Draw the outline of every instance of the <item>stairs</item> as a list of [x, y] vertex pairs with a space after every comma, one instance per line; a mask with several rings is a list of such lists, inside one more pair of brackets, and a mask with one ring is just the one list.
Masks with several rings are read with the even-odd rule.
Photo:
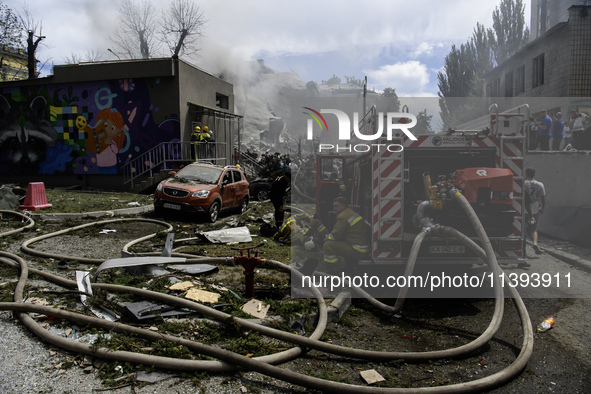
[[170, 176], [170, 171], [172, 171], [168, 169], [164, 169], [154, 174], [150, 176], [138, 183], [133, 186], [132, 192], [138, 194], [152, 194], [154, 191], [158, 183]]

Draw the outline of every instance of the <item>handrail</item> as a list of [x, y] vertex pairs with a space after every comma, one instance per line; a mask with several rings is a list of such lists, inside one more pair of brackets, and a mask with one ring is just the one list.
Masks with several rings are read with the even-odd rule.
[[243, 171], [247, 172], [247, 169], [250, 173], [249, 176], [257, 177], [264, 167], [252, 157], [245, 153], [241, 151], [240, 154], [240, 164], [243, 165]]
[[[174, 142], [162, 142], [125, 164], [122, 168], [124, 185], [130, 183], [130, 187], [133, 188], [135, 179], [146, 174], [152, 177], [154, 173], [163, 170], [170, 170], [174, 168], [170, 165], [176, 163], [205, 162], [223, 165], [228, 164], [225, 157], [216, 157], [216, 152], [224, 152], [226, 143], [210, 142], [197, 151], [198, 157], [196, 161], [192, 150], [190, 141], [176, 141]], [[218, 145], [223, 147], [219, 149]]]

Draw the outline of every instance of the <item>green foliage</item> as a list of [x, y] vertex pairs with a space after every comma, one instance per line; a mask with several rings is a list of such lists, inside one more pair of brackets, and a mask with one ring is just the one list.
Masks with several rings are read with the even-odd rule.
[[400, 112], [400, 101], [398, 97], [394, 88], [386, 87], [382, 93], [377, 100], [376, 105], [376, 109], [380, 112], [386, 113], [389, 112]]
[[432, 134], [433, 130], [431, 126], [431, 120], [434, 115], [427, 115], [427, 110], [425, 109], [419, 112], [416, 117], [417, 119], [417, 124], [412, 130], [415, 135], [419, 135]]
[[525, 24], [525, 20], [524, 16], [525, 6], [522, 0], [502, 0], [500, 6], [496, 7], [493, 13], [493, 28], [487, 30], [487, 32], [497, 66], [505, 61], [526, 44], [529, 38], [529, 30]]
[[493, 13], [493, 28], [486, 29], [482, 24], [478, 23], [474, 30], [471, 38], [459, 46], [453, 45], [444, 62], [443, 71], [438, 73], [439, 102], [444, 128], [452, 127], [474, 118], [474, 112], [479, 111], [474, 100], [458, 101], [450, 98], [484, 97], [484, 90], [482, 79], [484, 74], [510, 57], [528, 42], [529, 36], [529, 29], [525, 26], [524, 15], [524, 5], [522, 0], [502, 0]]
[[9, 7], [4, 4], [0, 3], [0, 45], [5, 45], [10, 48], [17, 49], [24, 48], [23, 37], [24, 27], [20, 22], [17, 16]]

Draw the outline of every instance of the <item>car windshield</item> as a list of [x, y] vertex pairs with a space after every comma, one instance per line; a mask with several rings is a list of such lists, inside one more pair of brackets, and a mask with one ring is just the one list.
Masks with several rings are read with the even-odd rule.
[[189, 165], [180, 171], [176, 174], [175, 178], [182, 180], [197, 182], [207, 184], [216, 184], [218, 181], [222, 173], [222, 169], [208, 167]]

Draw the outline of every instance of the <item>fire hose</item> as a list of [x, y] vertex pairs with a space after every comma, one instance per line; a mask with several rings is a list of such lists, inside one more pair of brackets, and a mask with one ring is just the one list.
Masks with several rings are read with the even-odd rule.
[[[521, 372], [531, 355], [533, 343], [533, 333], [526, 309], [516, 290], [509, 288], [522, 323], [524, 338], [520, 354], [510, 366], [499, 372], [485, 378], [470, 382], [439, 387], [427, 387], [411, 389], [376, 388], [339, 383], [296, 373], [271, 365], [282, 361], [273, 360], [276, 354], [255, 359], [187, 340], [100, 319], [65, 311], [23, 303], [22, 294], [29, 270], [25, 262], [20, 257], [2, 252], [0, 260], [13, 266], [20, 266], [21, 272], [13, 303], [0, 303], [0, 309], [14, 310], [29, 328], [47, 341], [46, 334], [57, 337], [50, 339], [69, 350], [80, 352], [98, 357], [150, 364], [169, 369], [219, 371], [239, 367], [255, 371], [302, 386], [326, 391], [403, 393], [414, 392], [469, 392], [486, 390], [506, 382]], [[156, 292], [114, 285], [97, 283], [92, 286], [109, 291], [126, 291], [149, 298], [189, 308], [219, 321], [236, 324], [243, 329], [251, 330], [304, 347], [349, 357], [381, 361], [400, 359], [411, 361], [421, 361], [443, 358], [455, 357], [478, 348], [493, 336], [501, 320], [502, 308], [496, 305], [503, 296], [496, 291], [497, 299], [494, 316], [488, 329], [478, 338], [469, 344], [452, 349], [430, 352], [380, 352], [348, 348], [319, 341], [326, 324], [326, 308], [323, 298], [316, 289], [312, 288], [318, 301], [320, 321], [310, 338], [300, 336], [240, 319], [201, 304]], [[76, 321], [86, 321], [109, 330], [131, 332], [150, 340], [166, 339], [186, 346], [193, 351], [221, 360], [218, 364], [196, 360], [156, 359], [152, 356], [128, 352], [115, 352], [100, 348], [72, 349], [72, 341], [50, 333], [40, 327], [25, 313], [34, 311]], [[471, 240], [452, 229], [439, 226], [437, 231], [443, 231], [457, 238], [481, 256], [487, 256], [492, 268], [499, 268], [493, 253], [490, 259], [492, 247], [483, 240], [484, 250]], [[71, 281], [34, 270], [30, 270], [65, 287], [75, 286]], [[274, 269], [292, 270], [290, 266], [268, 259], [268, 265]], [[219, 261], [228, 259], [200, 258], [189, 262]], [[23, 251], [30, 252], [29, 244], [38, 241], [39, 237], [23, 244]], [[468, 213], [470, 206], [464, 207], [461, 194], [456, 198]], [[473, 223], [482, 227], [474, 213]], [[302, 351], [300, 347], [295, 349], [294, 354]], [[66, 256], [71, 259], [82, 261], [78, 258]], [[41, 236], [46, 239], [53, 234]], [[477, 230], [480, 236], [484, 233]], [[416, 244], [420, 246], [420, 239]]]

